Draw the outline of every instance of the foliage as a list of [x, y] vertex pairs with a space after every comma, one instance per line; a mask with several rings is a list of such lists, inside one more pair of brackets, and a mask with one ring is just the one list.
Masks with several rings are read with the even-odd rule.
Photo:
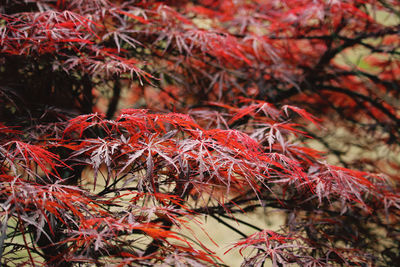
[[[399, 261], [400, 239], [399, 151], [400, 147], [399, 79], [400, 75], [400, 2], [396, 0], [287, 0], [283, 1], [183, 0], [156, 1], [60, 0], [5, 1], [0, 5], [0, 191], [1, 217], [0, 260], [2, 266], [28, 265], [67, 266], [95, 265], [136, 266], [220, 266], [222, 261], [199, 241], [187, 223], [205, 215], [216, 218], [224, 225], [244, 236], [229, 249], [238, 249], [243, 256], [243, 266], [262, 266], [270, 260], [274, 266], [348, 266], [393, 266]], [[258, 207], [278, 209], [285, 213], [286, 221], [279, 231], [260, 229], [245, 221], [236, 221], [253, 227], [257, 232], [248, 237], [229, 224], [240, 213], [253, 211]], [[183, 228], [193, 233], [192, 237], [181, 234]]]

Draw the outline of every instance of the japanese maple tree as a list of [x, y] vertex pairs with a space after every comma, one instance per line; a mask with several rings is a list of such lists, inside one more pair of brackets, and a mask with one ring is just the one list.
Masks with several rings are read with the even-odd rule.
[[[99, 0], [2, 0], [0, 8], [0, 265], [8, 266], [224, 266], [223, 261], [199, 240], [190, 225], [194, 222], [200, 225], [203, 215], [215, 218], [230, 231], [234, 231], [244, 236], [226, 251], [239, 250], [243, 257], [242, 266], [262, 266], [268, 262], [276, 266], [393, 266], [400, 261], [400, 194], [399, 190], [400, 150], [400, 0], [258, 0], [246, 1], [224, 0], [117, 1]], [[238, 214], [254, 212], [258, 207], [265, 207], [266, 217], [272, 208], [285, 214], [285, 222], [278, 231], [260, 229], [251, 222], [236, 218]], [[254, 234], [246, 235], [234, 227], [233, 222], [254, 228]]]

